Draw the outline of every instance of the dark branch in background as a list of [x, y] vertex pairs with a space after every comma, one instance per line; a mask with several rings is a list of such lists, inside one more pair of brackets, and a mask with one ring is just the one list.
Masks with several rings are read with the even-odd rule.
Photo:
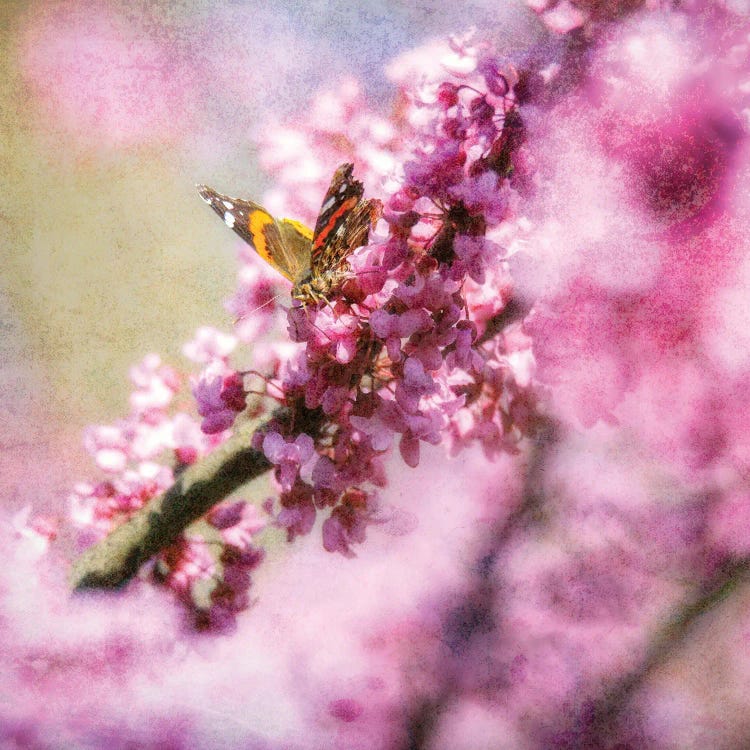
[[[503, 606], [497, 601], [504, 583], [497, 573], [502, 568], [498, 561], [515, 537], [543, 517], [545, 494], [543, 483], [547, 457], [560, 438], [557, 426], [551, 420], [541, 424], [530, 453], [523, 494], [518, 505], [506, 519], [497, 522], [483, 553], [477, 558], [472, 581], [459, 602], [443, 614], [443, 640], [452, 658], [444, 659], [442, 677], [435, 691], [421, 698], [407, 717], [405, 750], [423, 750], [433, 745], [441, 714], [450, 709], [452, 701], [461, 697], [466, 689], [457, 675], [466, 667], [465, 657], [474, 650], [470, 659], [477, 659], [489, 632], [496, 644], [502, 623], [495, 621]], [[744, 581], [750, 579], [750, 559], [730, 561], [693, 592], [672, 614], [650, 640], [650, 646], [641, 664], [628, 675], [604, 686], [598, 699], [583, 701], [578, 714], [561, 720], [560, 725], [570, 722], [573, 729], [556, 737], [555, 746], [561, 750], [608, 747], [621, 724], [628, 730], [627, 712], [633, 697], [657, 668], [668, 661], [698, 627], [701, 616], [711, 611], [728, 597]], [[623, 736], [623, 748], [629, 738]]]
[[[496, 622], [496, 613], [502, 608], [498, 606], [499, 589], [504, 585], [497, 575], [498, 567], [497, 562], [515, 536], [536, 521], [544, 503], [544, 471], [549, 453], [560, 440], [559, 431], [552, 419], [540, 424], [529, 454], [523, 493], [516, 508], [506, 518], [497, 521], [473, 568], [473, 576], [459, 603], [442, 614], [443, 641], [452, 656], [442, 661], [443, 672], [438, 689], [418, 702], [406, 721], [406, 740], [403, 750], [422, 750], [433, 746], [441, 712], [450, 708], [451, 701], [462, 696], [465, 690], [460, 674], [466, 667], [466, 655], [474, 649], [473, 659], [477, 659], [477, 651], [489, 634], [496, 640], [500, 623]], [[515, 313], [511, 312], [506, 321], [516, 320]]]
[[728, 561], [710, 580], [703, 583], [667, 620], [654, 636], [643, 661], [634, 671], [605, 687], [599, 700], [585, 705], [573, 724], [584, 728], [574, 736], [573, 744], [561, 746], [561, 750], [572, 750], [579, 747], [605, 747], [604, 740], [611, 739], [620, 727], [626, 734], [633, 723], [628, 718], [627, 711], [632, 708], [632, 700], [638, 689], [642, 688], [655, 670], [666, 662], [698, 627], [701, 616], [709, 612], [726, 599], [742, 582], [746, 582], [750, 574], [750, 559]]
[[[172, 544], [185, 529], [242, 485], [262, 475], [272, 466], [263, 453], [250, 447], [253, 432], [264, 429], [271, 421], [286, 421], [292, 416], [287, 409], [278, 409], [269, 421], [259, 426], [240, 428], [229, 440], [199, 462], [186, 468], [167, 491], [153, 499], [126, 522], [112, 531], [108, 536], [84, 552], [72, 567], [70, 579], [73, 588], [114, 588], [122, 585], [135, 575], [141, 566], [160, 551]], [[309, 432], [316, 433], [322, 420], [321, 412], [298, 408], [296, 416], [297, 422]]]

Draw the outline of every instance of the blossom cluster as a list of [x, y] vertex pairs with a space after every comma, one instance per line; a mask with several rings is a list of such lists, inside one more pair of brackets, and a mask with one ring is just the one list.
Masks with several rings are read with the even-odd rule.
[[[201, 422], [186, 411], [176, 409], [174, 403], [183, 388], [183, 379], [176, 369], [162, 363], [158, 355], [149, 355], [138, 365], [131, 368], [130, 377], [135, 388], [130, 397], [131, 414], [112, 425], [90, 427], [85, 434], [85, 446], [104, 476], [99, 482], [78, 482], [71, 496], [71, 519], [78, 532], [78, 545], [84, 548], [99, 540], [169, 487], [184, 468], [198, 461], [223, 441], [228, 433], [217, 430], [216, 407], [210, 420]], [[220, 503], [209, 513], [203, 527], [183, 534], [155, 558], [148, 571], [151, 578], [168, 586], [187, 607], [193, 626], [221, 631], [231, 627], [236, 613], [247, 607], [251, 572], [263, 558], [262, 550], [253, 543], [253, 538], [266, 524], [253, 506], [241, 501]], [[185, 347], [185, 355], [197, 363], [211, 360], [213, 373], [219, 371], [220, 363], [236, 345], [233, 337], [203, 328]], [[234, 374], [221, 373], [212, 381], [208, 375], [195, 388], [203, 395], [203, 401], [230, 411], [238, 397]], [[232, 397], [222, 401], [224, 383]], [[242, 405], [244, 410], [245, 393], [240, 386]]]
[[[513, 70], [505, 70], [490, 50], [466, 38], [453, 40], [443, 51], [440, 70], [418, 77], [419, 85], [404, 89], [403, 117], [412, 148], [401, 164], [374, 156], [373, 134], [386, 130], [375, 125], [363, 129], [361, 109], [357, 117], [341, 117], [347, 147], [334, 154], [323, 118], [313, 117], [301, 132], [274, 132], [271, 143], [304, 144], [307, 162], [319, 152], [318, 143], [329, 144], [323, 155], [333, 162], [352, 157], [365, 184], [376, 182], [368, 168], [394, 165], [380, 182], [391, 189], [384, 202], [384, 219], [375, 229], [367, 246], [355, 250], [349, 261], [353, 278], [328, 305], [293, 306], [288, 312], [289, 334], [304, 347], [286, 361], [267, 391], [286, 404], [321, 413], [319, 428], [309, 434], [273, 421], [254, 443], [276, 467], [281, 508], [274, 517], [290, 538], [310, 532], [319, 509], [332, 508], [322, 526], [325, 549], [351, 555], [353, 545], [363, 540], [366, 526], [384, 518], [372, 488], [384, 484], [383, 457], [395, 441], [406, 465], [418, 465], [421, 443], [442, 444], [454, 451], [478, 439], [490, 455], [514, 448], [521, 435], [533, 433], [537, 399], [530, 385], [531, 358], [529, 341], [517, 330], [483, 338], [489, 322], [503, 312], [513, 292], [503, 240], [514, 214], [513, 153], [521, 141], [521, 123], [512, 89]], [[282, 175], [295, 172], [299, 151], [269, 148]], [[352, 91], [345, 86], [336, 112], [350, 112]], [[316, 193], [323, 194], [327, 172], [311, 165], [308, 172], [319, 176]], [[290, 164], [279, 163], [285, 153]]]
[[[320, 511], [325, 513], [322, 531], [324, 548], [350, 557], [369, 526], [389, 519], [375, 489], [386, 484], [385, 459], [395, 441], [407, 466], [419, 464], [421, 443], [444, 444], [452, 453], [477, 440], [489, 455], [515, 450], [519, 439], [535, 430], [536, 400], [530, 377], [533, 367], [529, 340], [517, 326], [494, 326], [514, 293], [505, 240], [514, 221], [515, 181], [522, 172], [513, 161], [524, 134], [513, 89], [516, 72], [468, 34], [436, 49], [438, 64], [400, 80], [399, 108], [389, 117], [368, 112], [354, 83], [319, 97], [309, 121], [295, 128], [272, 127], [262, 151], [279, 184], [266, 203], [270, 208], [312, 221], [333, 166], [351, 159], [370, 196], [384, 199], [383, 218], [373, 230], [367, 246], [351, 249], [349, 281], [325, 304], [294, 305], [286, 311], [288, 338], [282, 332], [284, 309], [276, 301], [284, 290], [276, 274], [246, 246], [241, 249], [238, 291], [227, 305], [236, 322], [234, 335], [203, 328], [184, 353], [204, 369], [191, 381], [201, 423], [181, 411], [171, 417], [166, 410], [179, 387], [175, 372], [151, 358], [133, 374], [137, 387], [131, 418], [112, 427], [91, 429], [86, 443], [100, 468], [116, 476], [112, 480], [76, 488], [75, 514], [78, 525], [98, 537], [168, 487], [180, 466], [192, 463], [225, 440], [239, 413], [267, 419], [251, 443], [272, 463], [280, 497], [263, 505], [271, 521], [291, 539], [310, 532]], [[187, 602], [201, 580], [221, 580], [211, 594], [226, 602], [227, 570], [219, 573], [209, 543], [194, 533], [163, 552], [152, 570]], [[171, 450], [177, 465], [168, 468], [155, 461], [164, 450]], [[249, 344], [252, 370], [238, 367]], [[231, 559], [257, 556], [249, 544]], [[274, 416], [278, 403], [286, 407], [292, 418]], [[237, 609], [247, 598], [233, 587]]]

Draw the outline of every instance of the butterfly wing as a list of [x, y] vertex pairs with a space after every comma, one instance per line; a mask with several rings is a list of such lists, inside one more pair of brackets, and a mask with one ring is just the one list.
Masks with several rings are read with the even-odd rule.
[[352, 250], [367, 243], [370, 228], [382, 214], [382, 204], [376, 200], [363, 200], [363, 184], [353, 178], [353, 164], [345, 163], [336, 170], [322, 204], [314, 231], [296, 221], [288, 219], [277, 220], [261, 206], [251, 201], [238, 199], [223, 195], [206, 186], [199, 186], [199, 194], [234, 231], [256, 250], [259, 255], [294, 284], [292, 295], [299, 299], [316, 301], [332, 292], [346, 275], [346, 258]]
[[345, 163], [340, 166], [334, 174], [327, 192], [323, 200], [313, 235], [311, 254], [311, 266], [313, 275], [319, 275], [341, 263], [349, 252], [351, 248], [345, 245], [345, 225], [349, 214], [361, 200], [363, 193], [362, 183], [353, 178], [353, 164]]
[[265, 260], [293, 283], [309, 269], [312, 233], [308, 228], [298, 222], [285, 219], [278, 221], [260, 205], [251, 201], [234, 198], [221, 194], [206, 186], [198, 186], [199, 194], [229, 226]]
[[361, 182], [353, 178], [353, 164], [345, 163], [336, 170], [322, 204], [313, 235], [310, 264], [313, 276], [318, 276], [341, 267], [352, 250], [367, 243], [370, 226], [376, 222], [382, 212], [382, 204], [376, 200], [363, 200], [364, 189]]
[[367, 199], [359, 202], [351, 211], [344, 224], [344, 243], [351, 251], [368, 243], [370, 228], [374, 226], [383, 214], [383, 203], [377, 199]]
[[288, 255], [294, 258], [297, 265], [293, 281], [297, 281], [308, 273], [310, 269], [313, 231], [300, 222], [286, 218], [277, 221], [282, 237], [283, 243]]

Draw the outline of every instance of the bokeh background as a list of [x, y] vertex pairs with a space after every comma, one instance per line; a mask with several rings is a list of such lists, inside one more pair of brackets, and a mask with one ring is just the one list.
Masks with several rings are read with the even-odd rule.
[[[234, 290], [236, 239], [198, 198], [193, 185], [204, 181], [227, 193], [260, 197], [274, 178], [261, 172], [256, 142], [277, 123], [296, 121], [321, 89], [335, 89], [354, 78], [369, 100], [387, 108], [395, 91], [386, 72], [393, 59], [428, 41], [476, 26], [500, 49], [524, 49], [543, 29], [522, 0], [379, 2], [348, 0], [300, 3], [222, 2], [6, 2], [0, 3], [0, 161], [5, 188], [0, 193], [0, 407], [3, 413], [0, 459], [0, 495], [6, 512], [31, 504], [36, 512], [65, 516], [67, 495], [76, 479], [91, 477], [92, 465], [81, 444], [85, 425], [112, 422], [128, 410], [128, 368], [153, 350], [170, 363], [185, 365], [179, 350], [199, 325], [231, 326], [221, 302]], [[254, 696], [252, 720], [268, 722], [280, 735], [288, 715], [270, 702], [303, 680], [284, 671], [285, 658], [296, 665], [297, 647], [318, 671], [310, 692], [361, 659], [354, 640], [369, 629], [368, 596], [397, 612], [409, 611], [414, 590], [426, 596], [415, 580], [423, 568], [405, 565], [410, 541], [401, 546], [402, 559], [392, 555], [384, 539], [374, 534], [367, 560], [344, 566], [333, 555], [311, 570], [308, 554], [320, 541], [311, 537], [288, 552], [286, 574], [268, 586], [260, 616], [243, 619], [242, 659], [231, 640], [215, 642], [210, 662], [198, 647], [187, 662], [167, 649], [175, 644], [174, 627], [160, 625], [164, 599], [153, 599], [146, 615], [137, 600], [108, 603], [93, 626], [90, 610], [76, 620], [76, 639], [52, 644], [63, 655], [90, 641], [95, 645], [81, 655], [89, 671], [55, 661], [46, 682], [30, 671], [28, 682], [45, 699], [23, 696], [44, 719], [48, 697], [102, 689], [90, 676], [102, 674], [111, 691], [95, 719], [112, 732], [143, 716], [176, 716], [180, 703], [187, 715], [205, 713], [205, 725], [249, 732], [247, 695]], [[747, 747], [748, 585], [704, 617], [695, 635], [648, 684], [657, 727], [664, 723], [677, 739], [668, 747]], [[466, 490], [457, 471], [446, 485], [427, 463], [391, 483], [396, 497], [422, 482], [409, 507], [418, 512], [437, 495], [445, 503], [422, 521], [421, 532], [434, 545], [422, 553], [424, 566], [437, 540], [445, 539], [471, 563], [473, 533], [484, 518], [479, 500], [448, 507], [448, 500]], [[32, 662], [37, 641], [50, 640], [40, 623], [51, 610], [44, 594], [19, 575], [7, 575], [19, 621], [8, 644], [24, 643], [23, 656]], [[570, 472], [569, 486], [578, 488], [577, 470], [596, 478], [588, 494], [596, 496], [600, 488], [599, 468], [608, 445], [593, 431], [589, 443], [561, 462]], [[122, 693], [118, 659], [109, 667], [106, 646], [143, 641], [128, 666], [132, 681]], [[455, 559], [439, 550], [429, 568], [438, 585], [458, 574]], [[609, 483], [622, 489], [623, 504], [640, 491], [623, 452], [624, 470]], [[605, 645], [606, 615], [601, 630], [560, 629], [586, 645]], [[276, 677], [279, 684], [258, 690], [257, 674]], [[283, 632], [293, 633], [288, 652], [274, 650]], [[580, 601], [598, 601], [597, 587], [583, 587]], [[153, 655], [164, 653], [166, 664], [151, 674]], [[321, 632], [329, 636], [323, 657], [318, 652]], [[384, 549], [391, 555], [388, 568], [376, 557]], [[139, 680], [141, 672], [154, 678], [145, 691]], [[581, 651], [571, 649], [570, 663], [581, 663]], [[746, 14], [746, 0], [727, 2]], [[551, 551], [541, 540], [537, 562]], [[748, 297], [742, 292], [737, 306], [742, 314]], [[67, 682], [55, 683], [57, 663]], [[470, 717], [457, 727], [482, 725]], [[489, 715], [487, 736], [497, 732]], [[559, 675], [577, 674], [562, 664]]]
[[392, 59], [419, 44], [476, 26], [493, 35], [498, 46], [522, 47], [540, 30], [536, 18], [521, 1], [451, 3], [440, 0], [414, 2], [208, 2], [127, 2], [0, 2], [1, 162], [4, 188], [0, 193], [1, 273], [0, 302], [0, 407], [4, 412], [0, 473], [0, 493], [4, 506], [13, 511], [31, 503], [37, 511], [64, 514], [66, 494], [75, 478], [90, 475], [89, 461], [81, 446], [81, 432], [88, 423], [109, 423], [127, 411], [127, 368], [154, 350], [168, 362], [182, 365], [180, 349], [200, 324], [231, 325], [222, 304], [235, 285], [235, 239], [197, 197], [194, 184], [203, 181], [231, 194], [259, 197], [273, 179], [259, 170], [256, 138], [275, 122], [291, 121], [305, 111], [316, 92], [355, 78], [367, 97], [388, 107], [395, 90], [385, 72]]

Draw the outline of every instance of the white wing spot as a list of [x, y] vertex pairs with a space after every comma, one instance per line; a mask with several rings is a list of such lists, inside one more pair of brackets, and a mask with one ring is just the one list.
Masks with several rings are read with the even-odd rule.
[[222, 200], [222, 202], [225, 208], [229, 209], [233, 208], [234, 204], [230, 201], [224, 200]]
[[233, 228], [235, 223], [235, 217], [231, 212], [227, 211], [224, 215], [224, 222], [229, 228]]
[[341, 193], [345, 192], [348, 186], [346, 182], [342, 184], [339, 189], [338, 192]]
[[336, 202], [336, 198], [337, 197], [333, 196], [326, 201], [321, 207], [319, 214], [323, 214], [329, 210]]

